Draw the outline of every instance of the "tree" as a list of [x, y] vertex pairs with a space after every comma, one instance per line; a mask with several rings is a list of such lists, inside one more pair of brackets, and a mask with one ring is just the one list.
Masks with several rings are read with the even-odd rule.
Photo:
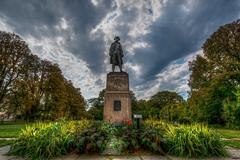
[[136, 100], [135, 105], [133, 105], [133, 113], [142, 114], [142, 115], [144, 119], [151, 118], [164, 119], [170, 121], [175, 121], [179, 120], [180, 116], [185, 110], [185, 102], [183, 98], [175, 92], [166, 91], [162, 91], [157, 93], [150, 98], [150, 100]]
[[17, 118], [21, 118], [27, 120], [42, 120], [49, 119], [54, 120], [63, 117], [74, 119], [78, 119], [86, 116], [85, 109], [85, 101], [81, 93], [79, 88], [75, 88], [71, 82], [65, 79], [58, 65], [46, 60], [42, 60], [37, 56], [32, 54], [26, 43], [17, 35], [0, 31], [0, 107], [1, 105], [0, 112], [4, 111], [7, 115], [11, 115]]
[[28, 63], [27, 59], [30, 55], [30, 50], [25, 42], [18, 36], [12, 33], [8, 33], [0, 31], [0, 105], [3, 107], [2, 103], [4, 102], [4, 98], [11, 92], [11, 87], [14, 81], [22, 74], [27, 71], [26, 67], [27, 61]]
[[239, 129], [240, 121], [240, 87], [237, 87], [235, 92], [233, 92], [236, 97], [235, 96], [235, 100], [228, 99], [230, 98], [228, 97], [224, 100], [223, 107], [223, 116], [226, 121], [227, 127], [230, 128], [234, 128]]
[[240, 19], [230, 24], [225, 25], [221, 27], [214, 33], [210, 37], [203, 45], [203, 55], [198, 55], [196, 59], [190, 63], [190, 69], [191, 73], [189, 83], [191, 89], [190, 98], [188, 101], [191, 108], [193, 118], [196, 118], [196, 120], [205, 121], [212, 123], [223, 123], [225, 119], [222, 119], [223, 104], [223, 100], [228, 97], [229, 99], [233, 99], [234, 96], [232, 91], [234, 91], [236, 86], [240, 85]]
[[67, 98], [66, 103], [66, 116], [70, 119], [79, 119], [87, 117], [87, 114], [85, 109], [86, 103], [84, 98], [81, 94], [81, 92], [80, 88], [75, 88], [72, 83], [73, 82], [69, 81], [65, 80], [66, 94]]
[[151, 106], [155, 108], [159, 108], [160, 109], [169, 104], [177, 103], [181, 103], [185, 100], [182, 97], [175, 92], [166, 91], [162, 91], [160, 92], [159, 92], [154, 95], [150, 98], [150, 102], [149, 102]]
[[90, 106], [89, 110], [88, 111], [88, 112], [90, 116], [91, 117], [96, 120], [101, 120], [103, 119], [103, 115], [104, 99], [105, 89], [104, 89], [100, 91], [98, 97], [89, 99], [88, 102]]

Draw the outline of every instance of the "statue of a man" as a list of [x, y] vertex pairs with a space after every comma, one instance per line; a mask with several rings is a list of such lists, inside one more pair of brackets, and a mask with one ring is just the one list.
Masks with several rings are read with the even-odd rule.
[[122, 47], [119, 41], [120, 41], [120, 37], [119, 36], [115, 36], [117, 37], [114, 37], [114, 41], [111, 45], [109, 52], [110, 60], [110, 64], [112, 64], [112, 71], [114, 72], [116, 64], [118, 67], [119, 65], [120, 72], [122, 72], [122, 66], [123, 62], [122, 60], [123, 54]]

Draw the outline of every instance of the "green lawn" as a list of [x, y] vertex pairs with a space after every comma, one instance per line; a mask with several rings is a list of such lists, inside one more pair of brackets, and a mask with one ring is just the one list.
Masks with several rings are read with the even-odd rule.
[[222, 137], [226, 139], [223, 140], [226, 145], [229, 146], [233, 147], [238, 148], [240, 149], [240, 130], [235, 130], [221, 129], [217, 129], [217, 133], [218, 131], [222, 136]]
[[[27, 125], [23, 123], [19, 123], [7, 122], [8, 123], [0, 124], [0, 138], [13, 138], [17, 137], [17, 136], [21, 130], [23, 128]], [[12, 141], [14, 140], [8, 140], [0, 139], [0, 147], [4, 146], [9, 145], [14, 142]]]
[[235, 130], [221, 129], [217, 129], [218, 132], [225, 138], [230, 138], [228, 139], [235, 138], [239, 138], [240, 140], [240, 130]]
[[22, 128], [23, 128], [27, 125], [25, 124], [0, 124], [0, 138], [9, 138], [16, 137], [18, 135]]
[[236, 148], [239, 148], [240, 150], [240, 141], [236, 140], [224, 140], [224, 143], [228, 146]]
[[0, 147], [1, 147], [12, 144], [13, 140], [0, 140]]

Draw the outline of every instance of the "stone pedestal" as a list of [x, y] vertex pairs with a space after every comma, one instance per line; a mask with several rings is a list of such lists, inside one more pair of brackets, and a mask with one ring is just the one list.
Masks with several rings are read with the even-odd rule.
[[129, 89], [129, 78], [127, 73], [125, 72], [111, 72], [107, 74], [107, 81], [105, 94], [104, 109], [104, 121], [112, 123], [123, 123], [124, 121], [131, 120], [132, 118], [131, 101]]

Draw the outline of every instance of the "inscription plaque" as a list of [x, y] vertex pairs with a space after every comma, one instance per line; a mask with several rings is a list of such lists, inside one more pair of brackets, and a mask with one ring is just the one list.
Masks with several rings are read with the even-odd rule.
[[119, 100], [114, 100], [114, 111], [121, 111], [121, 101]]

